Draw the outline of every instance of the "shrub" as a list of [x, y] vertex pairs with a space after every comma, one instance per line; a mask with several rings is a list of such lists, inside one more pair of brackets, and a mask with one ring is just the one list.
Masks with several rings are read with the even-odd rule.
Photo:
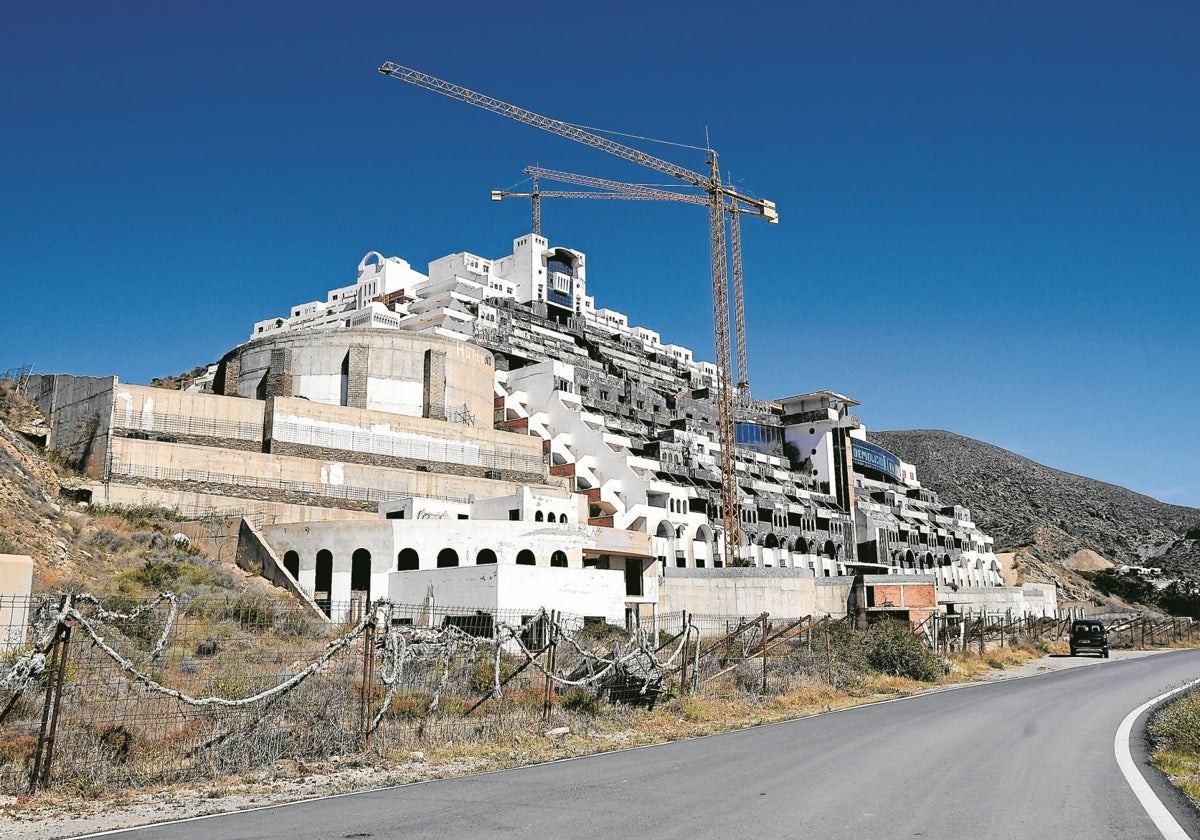
[[599, 714], [601, 707], [600, 702], [590, 690], [582, 686], [574, 686], [560, 696], [560, 707], [567, 711], [577, 712], [593, 716]]
[[[493, 657], [488, 651], [484, 651], [482, 655], [478, 656], [471, 667], [468, 679], [468, 686], [473, 693], [482, 694], [491, 691], [495, 684], [495, 665]], [[500, 664], [500, 672], [499, 677], [502, 684], [515, 673], [516, 668], [502, 657]]]
[[433, 698], [432, 692], [422, 691], [411, 691], [409, 692], [397, 692], [388, 707], [387, 714], [392, 717], [403, 719], [414, 719], [426, 717]]
[[623, 642], [628, 640], [630, 634], [623, 628], [597, 621], [586, 623], [574, 634], [575, 640], [583, 647], [606, 645], [610, 645], [614, 642]]
[[320, 622], [307, 613], [294, 609], [284, 609], [275, 616], [273, 625], [275, 633], [284, 638], [320, 638], [327, 632], [327, 626], [324, 622]]
[[1151, 735], [1164, 746], [1174, 751], [1195, 754], [1200, 754], [1200, 691], [1193, 690], [1188, 692], [1162, 709], [1152, 722], [1150, 728]]
[[886, 620], [873, 624], [867, 631], [864, 638], [868, 663], [876, 670], [887, 675], [906, 677], [925, 682], [933, 682], [946, 673], [943, 664], [905, 622]]
[[861, 638], [845, 622], [826, 622], [812, 631], [811, 640], [812, 652], [809, 667], [811, 673], [825, 681], [830, 687], [843, 690], [850, 689], [859, 684], [871, 670]]
[[270, 602], [258, 597], [246, 595], [238, 598], [197, 598], [187, 605], [186, 611], [189, 616], [217, 620], [233, 620], [243, 629], [262, 632], [273, 628], [276, 623], [276, 613]]
[[90, 540], [93, 546], [112, 552], [118, 552], [127, 547], [131, 544], [131, 540], [127, 537], [116, 532], [110, 529], [101, 529]]

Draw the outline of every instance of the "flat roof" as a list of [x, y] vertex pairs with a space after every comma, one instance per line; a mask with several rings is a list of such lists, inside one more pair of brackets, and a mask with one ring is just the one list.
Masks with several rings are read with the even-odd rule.
[[810, 399], [823, 398], [840, 401], [849, 406], [859, 406], [861, 403], [847, 396], [828, 390], [821, 390], [808, 393], [781, 398], [774, 400], [774, 402], [781, 403]]

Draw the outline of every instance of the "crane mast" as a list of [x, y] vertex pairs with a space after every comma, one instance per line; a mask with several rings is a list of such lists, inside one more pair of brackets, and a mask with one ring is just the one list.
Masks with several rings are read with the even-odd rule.
[[[722, 473], [721, 492], [721, 512], [725, 535], [724, 553], [726, 567], [740, 564], [741, 529], [739, 487], [737, 476], [735, 417], [731, 381], [731, 358], [729, 334], [728, 299], [725, 229], [726, 198], [721, 193], [714, 191], [709, 193], [710, 244], [714, 331], [718, 370], [717, 382], [718, 426]], [[716, 152], [710, 152], [710, 165], [713, 183], [719, 183], [719, 172]]]
[[[713, 289], [714, 334], [718, 367], [717, 386], [718, 421], [722, 471], [721, 516], [725, 534], [724, 551], [725, 566], [737, 565], [741, 541], [740, 510], [736, 469], [736, 441], [729, 322], [728, 270], [725, 214], [734, 206], [773, 223], [779, 222], [774, 202], [744, 194], [722, 183], [716, 153], [710, 149], [707, 175], [680, 166], [575, 125], [539, 114], [420, 71], [388, 61], [378, 68], [381, 74], [506, 117], [621, 158], [703, 189], [707, 194], [703, 201], [709, 205], [711, 278]], [[535, 218], [540, 228], [540, 210], [535, 210]]]

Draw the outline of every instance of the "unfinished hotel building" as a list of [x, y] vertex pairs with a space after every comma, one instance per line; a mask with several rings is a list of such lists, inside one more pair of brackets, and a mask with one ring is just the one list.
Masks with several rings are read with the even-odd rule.
[[[433, 261], [423, 275], [402, 259], [371, 252], [359, 263], [356, 282], [255, 325], [249, 340], [228, 353], [193, 392], [172, 392], [77, 376], [34, 377], [33, 393], [51, 418], [48, 446], [72, 454], [95, 478], [96, 501], [164, 504], [188, 512], [223, 510], [257, 515], [267, 574], [305, 598], [328, 604], [371, 595], [476, 607], [546, 606], [622, 622], [666, 608], [725, 614], [845, 614], [857, 579], [859, 608], [919, 617], [938, 609], [1053, 613], [1053, 589], [1003, 586], [992, 544], [963, 507], [945, 503], [917, 481], [915, 468], [870, 442], [849, 397], [824, 390], [771, 401], [741, 397], [737, 409], [737, 463], [743, 543], [735, 552], [745, 567], [724, 570], [715, 367], [612, 309], [598, 308], [586, 287], [586, 255], [532, 234], [514, 240], [513, 253], [496, 260], [461, 252]], [[872, 598], [872, 588], [887, 584], [888, 598]]]

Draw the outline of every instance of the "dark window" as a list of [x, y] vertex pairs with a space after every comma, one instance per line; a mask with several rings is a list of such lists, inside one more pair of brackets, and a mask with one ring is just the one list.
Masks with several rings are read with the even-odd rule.
[[551, 554], [550, 566], [555, 567], [564, 568], [568, 566], [568, 562], [566, 554], [560, 550], [556, 550]]
[[333, 556], [329, 550], [322, 549], [316, 554], [314, 592], [314, 597], [319, 606], [329, 615], [331, 610], [330, 601], [330, 593], [332, 581], [332, 572]]
[[355, 550], [352, 556], [351, 573], [351, 591], [356, 592], [369, 592], [372, 566], [371, 565], [371, 553], [363, 547]]
[[486, 548], [481, 550], [477, 553], [476, 560], [476, 565], [493, 564], [497, 564], [497, 556], [493, 550]]
[[297, 552], [293, 551], [287, 551], [283, 558], [283, 563], [286, 570], [291, 574], [293, 578], [298, 579], [299, 575], [299, 556]]
[[536, 565], [536, 561], [535, 556], [532, 551], [525, 549], [518, 553], [516, 560], [516, 564], [521, 565]]
[[419, 569], [419, 555], [413, 548], [406, 548], [399, 552], [397, 559], [397, 571], [414, 571]]
[[457, 567], [459, 564], [459, 558], [457, 552], [449, 547], [441, 551], [437, 557], [437, 568]]

